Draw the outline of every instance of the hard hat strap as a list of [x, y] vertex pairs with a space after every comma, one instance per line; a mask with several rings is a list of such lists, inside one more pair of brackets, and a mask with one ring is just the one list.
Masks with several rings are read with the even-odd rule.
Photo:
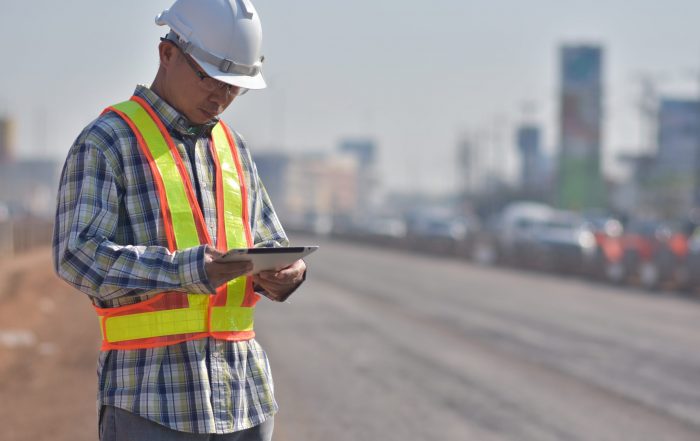
[[165, 38], [171, 41], [178, 45], [184, 53], [192, 55], [196, 59], [210, 64], [216, 66], [223, 73], [235, 73], [250, 76], [254, 76], [258, 74], [261, 68], [263, 57], [253, 65], [247, 65], [235, 62], [231, 60], [219, 57], [197, 46], [191, 42], [182, 40], [172, 29]]

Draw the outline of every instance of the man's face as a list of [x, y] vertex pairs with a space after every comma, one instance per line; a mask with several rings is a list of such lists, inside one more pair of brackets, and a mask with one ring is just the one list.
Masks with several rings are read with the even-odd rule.
[[[206, 75], [193, 59], [189, 58], [172, 43], [162, 41], [160, 51], [161, 63], [166, 69], [166, 79], [164, 87], [167, 95], [167, 101], [194, 124], [202, 124], [212, 119], [223, 112], [232, 102], [238, 93], [239, 89], [233, 85], [228, 92], [226, 87], [214, 87], [212, 91], [199, 76]], [[211, 83], [214, 79], [210, 78], [204, 81]]]

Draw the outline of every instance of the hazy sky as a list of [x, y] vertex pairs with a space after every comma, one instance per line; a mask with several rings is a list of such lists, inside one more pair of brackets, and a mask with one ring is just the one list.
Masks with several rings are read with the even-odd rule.
[[[233, 103], [223, 117], [246, 137], [253, 152], [280, 148], [288, 151], [331, 150], [342, 136], [372, 136], [378, 141], [382, 182], [394, 189], [446, 191], [455, 187], [455, 145], [461, 132], [481, 133], [485, 160], [511, 171], [517, 165], [512, 144], [514, 126], [522, 120], [524, 101], [536, 103], [534, 119], [542, 124], [550, 151], [556, 140], [558, 46], [563, 43], [589, 42], [604, 44], [606, 170], [611, 170], [613, 154], [639, 145], [639, 117], [635, 107], [639, 86], [636, 77], [645, 72], [659, 76], [660, 91], [677, 95], [698, 94], [700, 59], [700, 2], [696, 0], [579, 1], [551, 0], [442, 0], [256, 1], [263, 25], [264, 72], [270, 88], [248, 94]], [[79, 131], [107, 105], [128, 99], [136, 83], [151, 83], [157, 67], [157, 42], [167, 30], [154, 24], [155, 15], [170, 5], [171, 1], [14, 1], [2, 0], [0, 31], [3, 65], [0, 71], [0, 113], [11, 113], [17, 121], [18, 148], [20, 156], [46, 155], [62, 159]], [[495, 140], [504, 147], [494, 150]]]

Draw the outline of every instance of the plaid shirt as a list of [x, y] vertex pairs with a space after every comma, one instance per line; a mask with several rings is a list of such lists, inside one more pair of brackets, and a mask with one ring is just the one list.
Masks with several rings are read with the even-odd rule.
[[[136, 139], [127, 124], [112, 111], [99, 117], [83, 130], [69, 152], [61, 177], [53, 242], [55, 268], [60, 277], [89, 296], [98, 307], [117, 307], [142, 301], [159, 292], [171, 290], [204, 294], [213, 293], [204, 268], [204, 245], [169, 253], [156, 190], [148, 164], [138, 148]], [[98, 363], [98, 410], [104, 405], [116, 406], [178, 431], [194, 433], [229, 433], [258, 425], [277, 411], [269, 365], [266, 354], [255, 340], [232, 342], [206, 338], [153, 349], [102, 351]], [[216, 238], [216, 216], [214, 166], [209, 153], [209, 134], [213, 124], [194, 126], [146, 86], [137, 86], [135, 93], [153, 107], [174, 140], [197, 194], [211, 238]], [[239, 135], [235, 134], [249, 196], [250, 224], [256, 246], [285, 246], [288, 241], [258, 176], [254, 163]]]

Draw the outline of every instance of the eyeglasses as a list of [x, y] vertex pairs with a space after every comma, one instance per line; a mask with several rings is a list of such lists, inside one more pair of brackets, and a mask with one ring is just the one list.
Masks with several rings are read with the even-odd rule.
[[185, 60], [189, 66], [199, 78], [201, 87], [209, 92], [213, 92], [217, 90], [225, 90], [228, 96], [239, 96], [245, 94], [248, 90], [247, 88], [243, 88], [228, 84], [218, 80], [210, 76], [201, 70], [197, 64], [191, 59], [189, 55], [184, 52], [180, 46], [173, 41], [168, 39], [163, 38], [160, 40], [170, 42], [179, 49]]

